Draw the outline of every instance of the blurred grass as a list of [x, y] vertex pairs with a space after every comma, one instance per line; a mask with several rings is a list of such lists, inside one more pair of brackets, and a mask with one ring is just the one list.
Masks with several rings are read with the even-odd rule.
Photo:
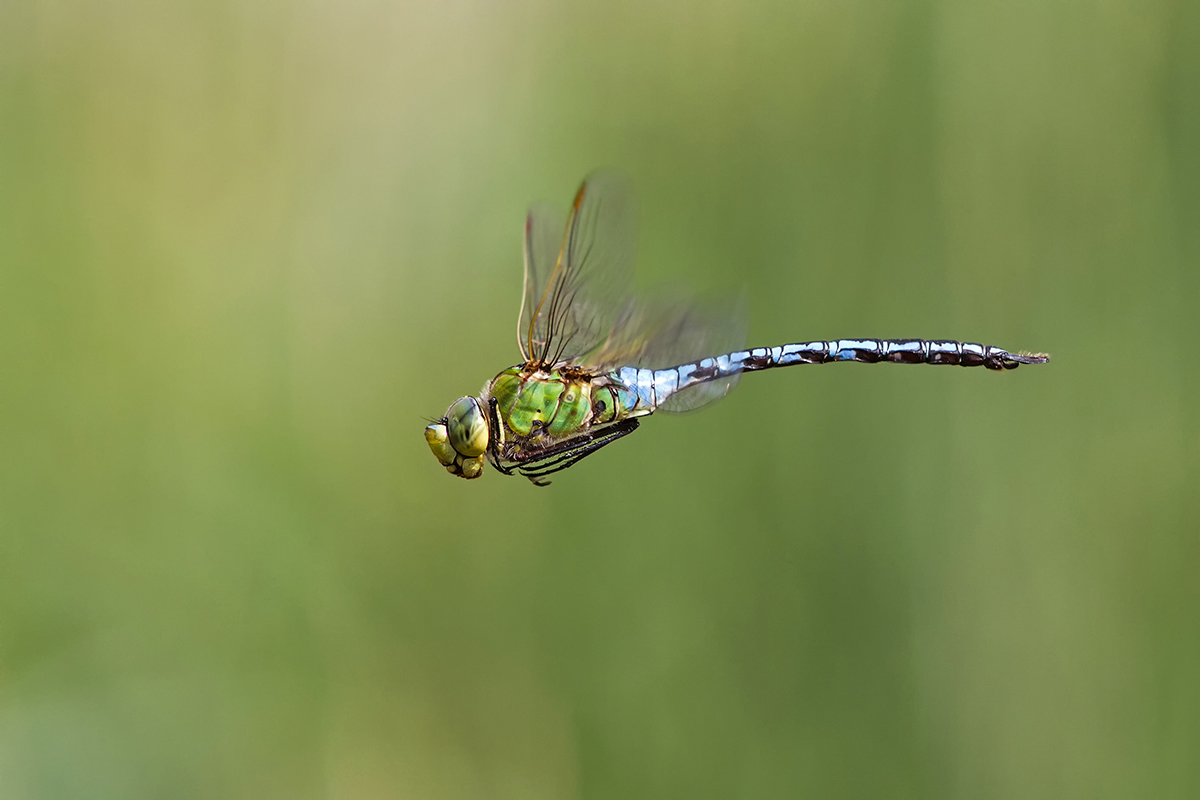
[[[1194, 3], [913, 2], [504, 4], [5, 3], [0, 14], [0, 795], [24, 797], [1194, 797], [1200, 789], [1200, 633], [1197, 369], [1189, 362], [1200, 294], [1200, 22]], [[731, 398], [697, 415], [662, 418], [541, 490], [491, 473], [473, 484], [447, 478], [420, 439], [421, 422], [514, 361], [522, 211], [535, 198], [567, 200], [586, 171], [607, 164], [629, 173], [642, 197], [641, 280], [748, 293], [754, 344], [857, 335], [949, 337], [1054, 353], [1052, 365], [1011, 374], [842, 366], [750, 376]]]

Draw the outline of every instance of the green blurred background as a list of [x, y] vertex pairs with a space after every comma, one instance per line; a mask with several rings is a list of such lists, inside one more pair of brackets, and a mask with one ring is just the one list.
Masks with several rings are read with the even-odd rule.
[[[0, 796], [7, 798], [1190, 798], [1200, 795], [1200, 375], [1193, 364], [1200, 314], [1200, 10], [1192, 0], [610, 3], [7, 2], [0, 13]], [[750, 375], [730, 398], [698, 414], [659, 418], [542, 489], [489, 471], [475, 483], [449, 478], [424, 445], [423, 422], [515, 361], [524, 208], [535, 199], [567, 200], [595, 166], [619, 167], [639, 190], [641, 285], [746, 293], [752, 345], [849, 336], [950, 337], [1054, 354], [1050, 366], [1009, 372], [843, 365]]]

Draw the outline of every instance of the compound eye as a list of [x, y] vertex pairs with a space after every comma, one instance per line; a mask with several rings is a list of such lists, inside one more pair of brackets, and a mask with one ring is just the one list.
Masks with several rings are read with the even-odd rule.
[[485, 416], [477, 400], [472, 397], [463, 397], [456, 401], [448, 410], [446, 420], [450, 443], [457, 452], [467, 458], [482, 456], [486, 450], [489, 438], [489, 431]]

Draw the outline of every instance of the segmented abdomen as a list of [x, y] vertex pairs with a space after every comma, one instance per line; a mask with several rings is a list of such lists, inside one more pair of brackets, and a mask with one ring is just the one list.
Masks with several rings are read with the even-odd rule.
[[1013, 369], [1022, 364], [1045, 363], [1049, 356], [1015, 354], [997, 347], [949, 340], [924, 340], [845, 339], [791, 344], [728, 353], [669, 368], [657, 370], [623, 367], [614, 376], [636, 392], [640, 403], [652, 409], [658, 407], [674, 394], [702, 383], [732, 376], [741, 372], [804, 364], [817, 364], [842, 361], [869, 363], [936, 364], [966, 366], [983, 366], [993, 370]]

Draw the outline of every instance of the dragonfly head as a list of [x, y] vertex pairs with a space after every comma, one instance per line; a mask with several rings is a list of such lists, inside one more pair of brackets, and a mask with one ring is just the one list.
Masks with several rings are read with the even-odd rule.
[[482, 474], [485, 453], [489, 442], [489, 428], [484, 411], [478, 399], [471, 397], [461, 397], [453, 403], [442, 420], [425, 427], [426, 438], [432, 451], [442, 465], [451, 473], [467, 479], [473, 479]]

